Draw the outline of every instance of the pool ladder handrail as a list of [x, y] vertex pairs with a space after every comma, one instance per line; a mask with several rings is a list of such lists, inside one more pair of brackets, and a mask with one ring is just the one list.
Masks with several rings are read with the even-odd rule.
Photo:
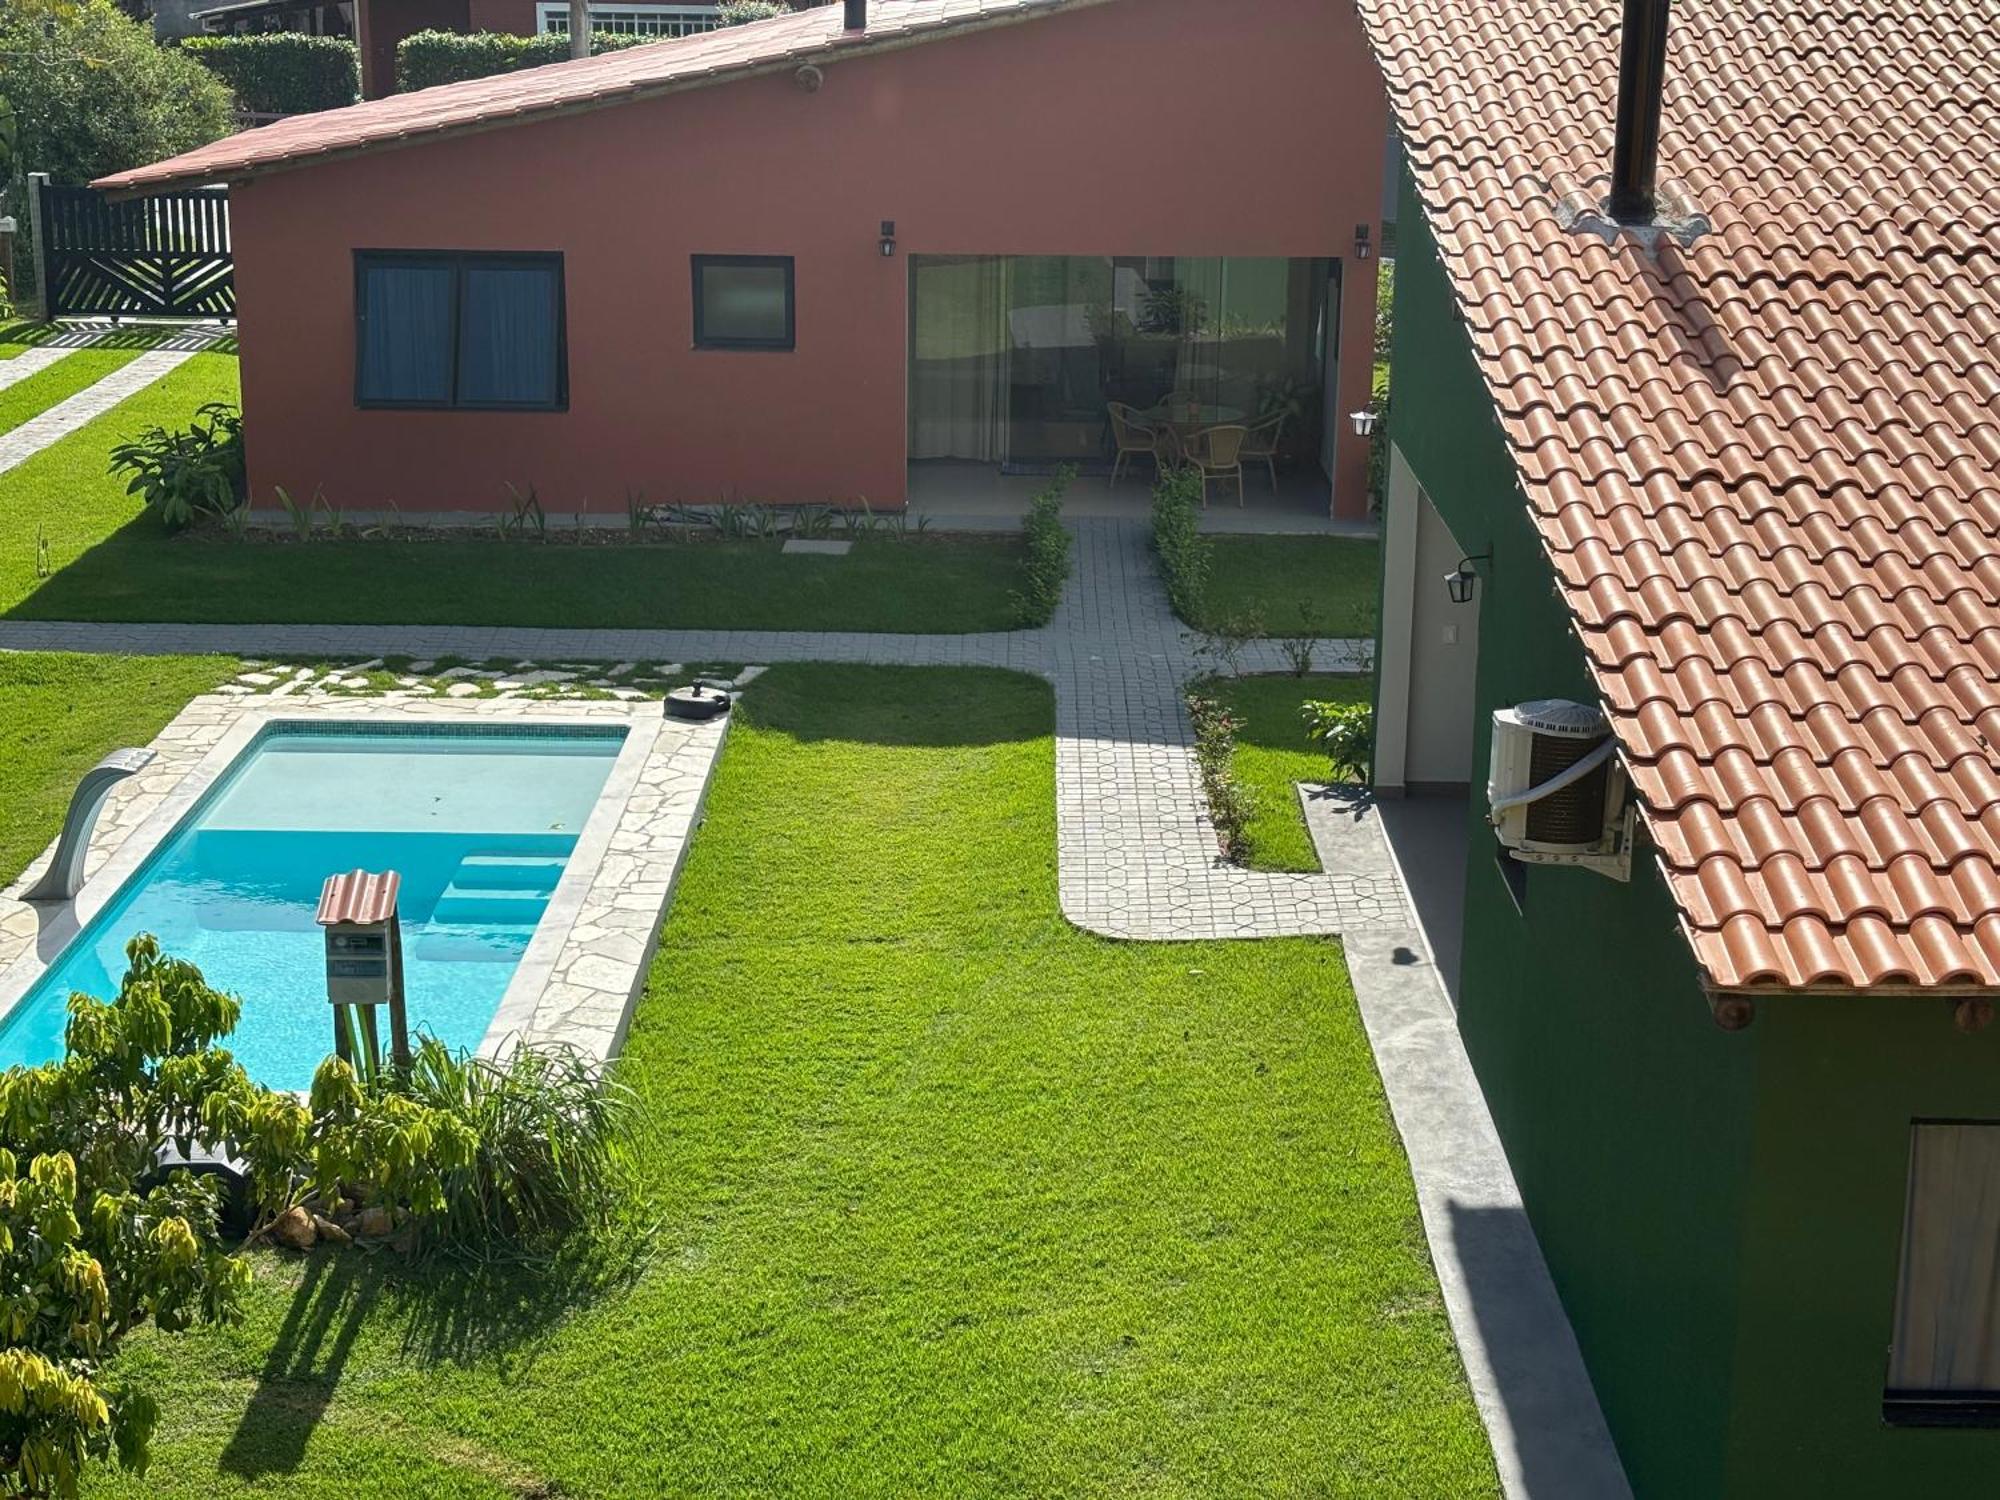
[[148, 766], [155, 758], [154, 750], [129, 746], [108, 753], [80, 779], [69, 806], [53, 858], [47, 870], [22, 899], [32, 902], [73, 900], [84, 884], [84, 867], [90, 839], [104, 799], [114, 785]]

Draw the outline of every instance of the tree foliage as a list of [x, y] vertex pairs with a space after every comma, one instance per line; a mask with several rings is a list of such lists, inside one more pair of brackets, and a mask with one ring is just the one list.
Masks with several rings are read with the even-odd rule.
[[349, 39], [289, 32], [191, 37], [180, 43], [181, 49], [228, 84], [241, 108], [257, 113], [287, 115], [341, 107], [355, 102], [359, 88], [358, 49]]
[[156, 47], [148, 28], [129, 19], [105, 0], [84, 0], [75, 4], [9, 2], [0, 6], [0, 97], [12, 110], [15, 121], [14, 175], [46, 171], [57, 182], [79, 183], [176, 154], [229, 133], [232, 105], [226, 85], [178, 49]]

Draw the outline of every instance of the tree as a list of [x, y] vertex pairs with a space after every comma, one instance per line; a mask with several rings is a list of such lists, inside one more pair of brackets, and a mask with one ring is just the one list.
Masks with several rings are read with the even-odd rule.
[[590, 25], [587, 0], [568, 0], [568, 26], [570, 41], [570, 55], [572, 59], [590, 56]]
[[131, 20], [107, 1], [9, 0], [0, 6], [0, 100], [11, 107], [15, 121], [14, 172], [45, 171], [56, 181], [77, 183], [174, 155], [225, 135], [232, 129], [230, 92], [212, 73], [176, 49], [156, 47], [148, 28]]
[[162, 1146], [209, 1142], [254, 1163], [261, 1195], [284, 1192], [306, 1138], [310, 1117], [298, 1100], [256, 1086], [216, 1040], [234, 1028], [241, 1002], [210, 988], [194, 965], [162, 957], [153, 938], [141, 936], [128, 947], [129, 969], [114, 1002], [72, 996], [63, 1061], [0, 1073], [0, 1246], [0, 1496], [73, 1496], [88, 1465], [108, 1461], [143, 1470], [156, 1409], [147, 1394], [105, 1378], [100, 1369], [127, 1331], [146, 1320], [168, 1331], [234, 1318], [250, 1277], [247, 1264], [217, 1244], [217, 1195], [211, 1179], [157, 1169]]

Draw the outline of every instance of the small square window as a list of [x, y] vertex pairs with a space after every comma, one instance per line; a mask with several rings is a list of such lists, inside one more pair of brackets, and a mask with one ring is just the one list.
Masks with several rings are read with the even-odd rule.
[[1907, 1202], [1889, 1370], [1884, 1395], [1884, 1416], [1891, 1422], [1920, 1425], [2000, 1425], [2000, 1123], [1922, 1122], [1912, 1125]]
[[771, 350], [792, 350], [795, 346], [794, 278], [792, 257], [697, 255], [693, 257], [694, 341], [697, 348]]

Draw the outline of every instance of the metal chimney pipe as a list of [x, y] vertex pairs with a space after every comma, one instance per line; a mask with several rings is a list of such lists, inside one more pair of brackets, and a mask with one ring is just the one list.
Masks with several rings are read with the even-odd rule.
[[865, 31], [867, 20], [867, 0], [844, 0], [844, 26], [847, 31]]
[[1624, 0], [1619, 80], [1610, 191], [1606, 206], [1611, 217], [1623, 224], [1651, 223], [1655, 215], [1656, 175], [1670, 5], [1670, 0]]

